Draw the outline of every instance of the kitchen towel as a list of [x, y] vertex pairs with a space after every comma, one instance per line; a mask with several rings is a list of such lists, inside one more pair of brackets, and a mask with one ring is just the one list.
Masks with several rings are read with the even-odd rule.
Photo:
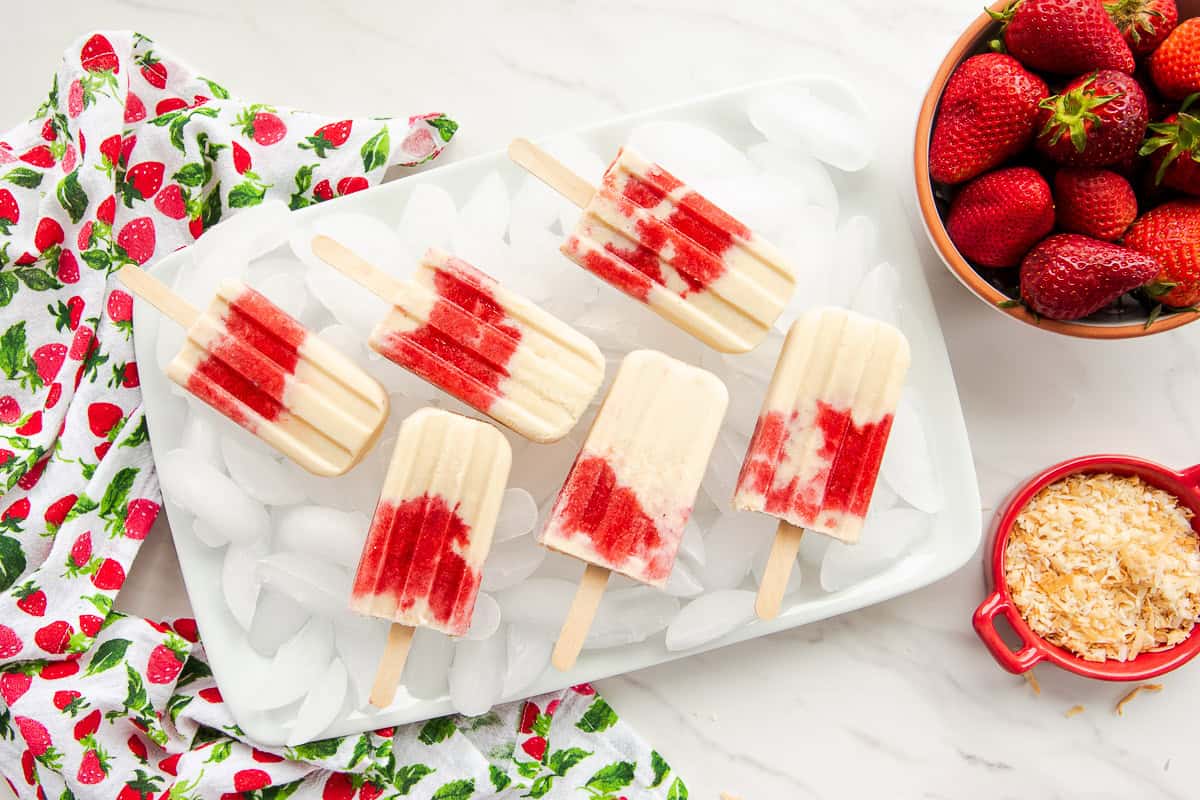
[[453, 800], [492, 797], [687, 798], [687, 789], [667, 766], [588, 685], [494, 710], [479, 718], [445, 717], [422, 724], [276, 750], [255, 747], [232, 722], [206, 664], [193, 620], [158, 623], [113, 612], [111, 604], [160, 507], [132, 344], [131, 298], [111, 277], [124, 264], [150, 265], [223, 220], [273, 197], [295, 209], [368, 188], [392, 165], [411, 166], [436, 158], [458, 127], [440, 112], [403, 118], [338, 119], [238, 99], [135, 32], [103, 32], [79, 38], [67, 51], [45, 101], [30, 121], [0, 137], [0, 692], [0, 766], [18, 796], [59, 798], [408, 797]]

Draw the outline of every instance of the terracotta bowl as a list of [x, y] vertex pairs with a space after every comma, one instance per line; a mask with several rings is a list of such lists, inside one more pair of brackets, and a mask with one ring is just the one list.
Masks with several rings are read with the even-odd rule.
[[[977, 297], [992, 309], [1028, 324], [1057, 333], [1089, 339], [1116, 339], [1138, 337], [1174, 329], [1198, 319], [1200, 312], [1182, 312], [1165, 314], [1147, 326], [1147, 312], [1138, 304], [1115, 312], [1103, 312], [1083, 320], [1059, 321], [1036, 317], [1023, 306], [1000, 307], [1009, 298], [990, 282], [960, 254], [945, 230], [943, 217], [946, 207], [929, 175], [928, 154], [932, 126], [944, 88], [951, 74], [964, 59], [986, 49], [986, 43], [997, 35], [1000, 26], [984, 13], [960, 36], [939, 66], [921, 107], [917, 122], [914, 153], [914, 166], [917, 198], [924, 225], [934, 247], [952, 273]], [[1179, 0], [1181, 20], [1200, 15], [1200, 0]], [[999, 0], [992, 5], [992, 10], [1002, 10], [1010, 0]]]

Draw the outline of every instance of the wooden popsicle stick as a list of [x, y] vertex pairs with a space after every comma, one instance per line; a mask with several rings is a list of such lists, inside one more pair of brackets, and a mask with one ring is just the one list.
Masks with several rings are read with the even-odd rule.
[[175, 293], [163, 283], [135, 265], [129, 264], [118, 270], [118, 278], [133, 292], [156, 307], [167, 316], [185, 328], [190, 328], [200, 316], [201, 312]]
[[380, 270], [334, 239], [322, 235], [318, 235], [313, 238], [311, 245], [314, 254], [343, 274], [386, 301], [392, 302], [403, 287], [402, 282]]
[[385, 651], [380, 661], [369, 699], [370, 704], [378, 708], [385, 708], [391, 704], [404, 669], [415, 629], [399, 623], [393, 623], [389, 630]]
[[552, 655], [552, 664], [560, 671], [568, 671], [573, 667], [586, 639], [611, 572], [606, 568], [591, 564], [587, 564], [570, 609], [561, 630]]
[[755, 609], [758, 617], [764, 620], [770, 620], [778, 616], [787, 584], [797, 556], [804, 529], [782, 520], [779, 523], [756, 599]]
[[508, 154], [511, 160], [518, 164], [579, 207], [586, 207], [595, 193], [595, 188], [552, 156], [526, 139], [518, 138], [512, 141], [508, 148]]

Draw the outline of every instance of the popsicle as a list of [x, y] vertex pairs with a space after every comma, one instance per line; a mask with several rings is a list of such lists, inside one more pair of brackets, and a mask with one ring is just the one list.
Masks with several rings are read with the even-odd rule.
[[324, 476], [338, 476], [354, 466], [374, 444], [387, 418], [389, 403], [384, 389], [363, 370], [255, 290], [237, 281], [223, 281], [207, 311], [202, 313], [137, 266], [128, 265], [118, 273], [124, 284], [187, 329], [185, 344], [166, 370], [168, 377], [225, 416], [250, 431], [312, 473]]
[[357, 613], [393, 620], [370, 700], [379, 708], [391, 704], [403, 667], [414, 628], [422, 625], [456, 637], [465, 634], [470, 626], [481, 577], [511, 464], [511, 449], [506, 439], [493, 425], [432, 408], [417, 410], [402, 423], [394, 452], [352, 586], [350, 606]]
[[910, 360], [909, 344], [903, 334], [894, 327], [847, 310], [828, 308], [810, 311], [793, 323], [784, 344], [737, 482], [733, 502], [736, 509], [762, 512], [781, 519], [755, 606], [763, 619], [776, 617], [804, 529], [814, 530], [851, 544], [859, 539]]
[[561, 250], [569, 258], [718, 351], [745, 352], [760, 344], [794, 292], [795, 280], [793, 269], [773, 246], [659, 165], [649, 162], [626, 147], [621, 149], [606, 171], [598, 191], [532, 143], [519, 138], [509, 146], [509, 157], [584, 210]]
[[526, 437], [542, 443], [560, 440], [576, 423], [602, 383], [605, 363], [600, 350], [590, 339], [464, 261], [432, 248], [423, 256], [412, 280], [399, 281], [375, 268], [347, 248], [329, 237], [317, 236], [312, 245], [314, 253], [394, 306], [373, 331], [369, 343], [377, 352]]
[[665, 586], [728, 403], [727, 389], [715, 375], [656, 351], [640, 350], [626, 355], [587, 437], [557, 497], [539, 541], [548, 548], [583, 560], [587, 566], [551, 660], [560, 671], [570, 669], [582, 648], [609, 575], [614, 571], [655, 587]]

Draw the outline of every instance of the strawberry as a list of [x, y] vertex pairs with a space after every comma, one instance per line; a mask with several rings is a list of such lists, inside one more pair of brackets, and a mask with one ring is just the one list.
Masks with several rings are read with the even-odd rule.
[[82, 696], [80, 692], [76, 690], [59, 690], [54, 693], [52, 699], [53, 705], [59, 710], [70, 714], [69, 709], [78, 709], [82, 703], [78, 702]]
[[128, 388], [135, 388], [139, 386], [140, 382], [138, 368], [136, 362], [128, 362], [121, 367], [120, 376], [120, 382], [123, 387]]
[[131, 295], [120, 289], [114, 288], [110, 293], [107, 302], [107, 311], [111, 320], [117, 324], [129, 322], [132, 318], [133, 301]]
[[1155, 299], [1168, 306], [1191, 307], [1200, 304], [1200, 199], [1182, 199], [1165, 203], [1145, 213], [1134, 222], [1123, 240], [1127, 247], [1156, 259], [1162, 268], [1154, 282], [1166, 292], [1151, 292]]
[[111, 226], [115, 218], [116, 206], [116, 199], [115, 195], [110, 195], [101, 202], [97, 209], [97, 219], [102, 222]]
[[81, 360], [85, 358], [93, 348], [94, 340], [94, 332], [89, 325], [83, 324], [77, 328], [73, 337], [70, 349], [68, 353], [68, 357], [74, 360]]
[[1151, 55], [1148, 61], [1149, 70], [1153, 83], [1163, 96], [1172, 100], [1180, 100], [1200, 91], [1200, 17], [1194, 17], [1181, 23]]
[[0, 448], [0, 466], [5, 464], [14, 457], [13, 451], [6, 448]]
[[19, 418], [21, 414], [19, 403], [14, 397], [7, 395], [0, 398], [0, 423], [8, 424], [13, 422]]
[[177, 769], [178, 763], [183, 753], [177, 753], [161, 760], [157, 767], [164, 772], [173, 776], [177, 775]]
[[90, 580], [96, 588], [106, 591], [117, 591], [123, 585], [125, 578], [125, 572], [121, 564], [114, 559], [106, 558], [100, 565], [96, 572]]
[[83, 86], [80, 79], [75, 79], [70, 84], [68, 90], [68, 115], [72, 118], [76, 118], [83, 111], [85, 104], [85, 99]]
[[1200, 92], [1188, 97], [1177, 113], [1169, 115], [1161, 123], [1154, 123], [1148, 126], [1149, 134], [1140, 151], [1142, 156], [1149, 156], [1155, 182], [1200, 197], [1200, 108], [1192, 110], [1200, 98]]
[[377, 800], [383, 793], [383, 788], [380, 784], [368, 781], [360, 787], [359, 794], [359, 800]]
[[153, 87], [160, 90], [165, 89], [168, 76], [168, 71], [163, 63], [151, 55], [141, 61], [142, 65], [140, 71], [144, 79]]
[[[16, 606], [31, 616], [40, 617], [44, 615], [47, 607], [47, 599], [45, 593], [30, 580], [12, 589], [18, 600]], [[74, 498], [73, 494], [67, 496]]]
[[78, 282], [80, 275], [78, 261], [72, 250], [64, 249], [60, 252], [56, 272], [56, 274], [60, 281], [69, 285]]
[[238, 174], [243, 174], [252, 167], [252, 162], [250, 154], [242, 145], [235, 141], [232, 144], [232, 153], [235, 170]]
[[155, 107], [155, 112], [156, 116], [161, 116], [168, 113], [182, 109], [187, 108], [189, 104], [185, 99], [177, 97], [172, 97], [161, 100]]
[[94, 453], [97, 461], [103, 460], [104, 457], [111, 448], [112, 443], [109, 441], [103, 441], [94, 448]]
[[37, 781], [34, 757], [30, 751], [27, 749], [22, 752], [21, 762], [24, 779], [30, 785], [34, 785]]
[[1120, 246], [1077, 234], [1066, 233], [1050, 236], [1032, 249], [1021, 262], [1020, 283], [1022, 298], [1036, 313], [1052, 319], [1069, 320], [1085, 317], [1110, 304], [1122, 295], [1151, 281], [1159, 271], [1159, 263], [1155, 259]]
[[73, 566], [79, 568], [85, 567], [91, 558], [92, 552], [91, 536], [90, 531], [80, 535], [73, 544], [68, 557], [68, 566]]
[[124, 535], [129, 539], [141, 540], [145, 538], [157, 516], [160, 507], [158, 503], [148, 499], [140, 498], [128, 502], [124, 526]]
[[27, 151], [19, 157], [22, 161], [41, 168], [51, 168], [56, 162], [52, 151], [47, 145], [38, 145]]
[[183, 219], [187, 214], [186, 201], [181, 187], [177, 184], [172, 183], [161, 190], [155, 198], [155, 207], [165, 216], [171, 219]]
[[1055, 212], [1049, 186], [1037, 171], [1027, 167], [1015, 167], [989, 173], [970, 182], [955, 196], [946, 219], [946, 230], [955, 245], [964, 256], [982, 266], [995, 268], [1015, 266], [1034, 244], [1049, 233], [1054, 226]]
[[522, 734], [528, 734], [532, 732], [534, 724], [540, 715], [540, 710], [538, 706], [531, 701], [527, 701], [522, 708], [522, 713], [518, 728], [518, 732]]
[[336, 149], [346, 142], [351, 132], [353, 121], [348, 119], [342, 121], [328, 124], [319, 128], [298, 145], [299, 149], [312, 149], [318, 157], [325, 158], [328, 150]]
[[121, 147], [118, 162], [118, 166], [126, 166], [129, 164], [131, 155], [137, 144], [137, 135], [130, 134], [123, 137], [121, 143]]
[[[163, 781], [161, 777], [149, 775], [143, 769], [136, 769], [134, 778], [127, 781], [119, 793], [116, 800], [154, 800], [155, 794], [162, 788], [159, 784]], [[131, 750], [137, 755], [139, 751], [133, 749], [136, 736], [131, 736], [128, 743]], [[140, 760], [145, 764], [145, 746], [139, 742], [141, 749]], [[160, 796], [165, 799], [171, 796], [169, 792]]]
[[1106, 241], [1115, 241], [1121, 236], [1137, 216], [1137, 199], [1132, 187], [1124, 177], [1112, 171], [1092, 168], [1063, 168], [1054, 175], [1054, 193], [1058, 226], [1061, 230], [1082, 234]]
[[538, 736], [534, 736], [524, 741], [521, 746], [523, 751], [536, 761], [540, 762], [546, 753], [548, 742], [544, 737]]
[[118, 190], [122, 195], [125, 205], [131, 209], [134, 200], [145, 200], [155, 195], [161, 186], [164, 173], [164, 164], [160, 162], [141, 162], [128, 170], [122, 183], [118, 185]]
[[32, 676], [23, 672], [8, 672], [0, 675], [0, 696], [10, 708], [27, 692], [32, 683]]
[[1135, 65], [1133, 55], [1117, 27], [1099, 0], [1016, 0], [1002, 12], [988, 12], [1002, 24], [1001, 36], [1006, 50], [1029, 68], [1064, 74], [1078, 74], [1092, 70], [1111, 69], [1131, 73]]
[[60, 620], [51, 623], [37, 630], [34, 636], [35, 644], [47, 653], [55, 654], [62, 653], [66, 648], [70, 638], [74, 632], [69, 623]]
[[204, 230], [204, 224], [202, 216], [197, 216], [189, 220], [188, 227], [189, 231], [193, 237], [193, 239], [198, 239], [202, 234]]
[[347, 773], [332, 772], [323, 787], [321, 796], [322, 800], [353, 800], [356, 790], [351, 778]]
[[62, 383], [55, 382], [50, 386], [45, 403], [45, 408], [48, 410], [54, 408], [61, 398], [62, 392]]
[[138, 95], [129, 90], [126, 97], [124, 116], [124, 123], [131, 124], [144, 120], [146, 116], [146, 110], [143, 102]]
[[47, 663], [40, 668], [38, 675], [44, 680], [56, 680], [70, 677], [78, 673], [79, 669], [79, 665], [76, 659], [71, 660]]
[[199, 697], [209, 703], [219, 703], [223, 702], [223, 698], [218, 687], [209, 687], [198, 692]]
[[147, 664], [146, 675], [148, 682], [156, 684], [164, 684], [173, 682], [177, 678], [187, 656], [188, 649], [186, 643], [174, 636], [168, 634], [167, 643], [156, 646], [151, 653]]
[[[990, 53], [971, 57], [958, 66], [946, 85], [932, 133], [929, 158], [931, 177], [938, 182], [957, 183], [968, 180], [998, 165], [1026, 148], [1032, 139], [1038, 106], [1049, 94], [1046, 84], [1013, 58], [1004, 54]], [[314, 196], [322, 199], [314, 186]]]
[[13, 721], [17, 726], [29, 750], [35, 758], [41, 757], [51, 749], [52, 739], [45, 725], [34, 719], [22, 716], [14, 716]]
[[72, 144], [68, 143], [65, 148], [60, 164], [64, 173], [69, 173], [74, 170], [77, 160], [77, 154]]
[[14, 224], [18, 222], [20, 218], [20, 211], [19, 206], [11, 192], [7, 189], [0, 189], [0, 233], [7, 227], [5, 223]]
[[89, 428], [96, 437], [107, 437], [112, 430], [124, 417], [122, 410], [114, 404], [105, 402], [93, 402], [88, 408], [87, 414], [89, 423]]
[[312, 192], [315, 199], [320, 202], [334, 198], [334, 192], [328, 179], [323, 179], [314, 186]]
[[271, 784], [271, 778], [269, 774], [260, 769], [252, 768], [240, 770], [233, 776], [233, 783], [235, 791], [240, 792], [248, 792], [267, 787]]
[[348, 195], [368, 188], [369, 184], [365, 177], [347, 176], [338, 181], [337, 186], [337, 191], [339, 195]]
[[76, 777], [81, 784], [91, 785], [102, 782], [107, 776], [107, 769], [96, 750], [90, 748], [84, 752]]
[[97, 708], [74, 725], [73, 732], [73, 737], [77, 742], [88, 736], [94, 735], [99, 728], [102, 718], [101, 711]]
[[395, 727], [390, 727], [379, 728], [374, 731], [375, 735], [385, 739], [391, 739], [395, 734]]
[[39, 252], [43, 252], [52, 246], [61, 244], [65, 238], [63, 228], [57, 220], [49, 217], [44, 217], [39, 220], [36, 228], [34, 242], [36, 248]]
[[8, 659], [20, 653], [24, 648], [24, 644], [16, 632], [6, 625], [0, 624], [0, 658]]
[[153, 220], [149, 217], [139, 217], [126, 224], [119, 232], [117, 238], [117, 244], [124, 249], [126, 255], [139, 265], [144, 263], [153, 256], [156, 244], [156, 234]]
[[52, 382], [59, 372], [67, 354], [67, 346], [55, 343], [41, 346], [34, 350], [31, 356], [33, 360], [40, 379], [45, 383]]
[[1148, 108], [1145, 94], [1133, 78], [1121, 72], [1105, 70], [1081, 77], [1068, 84], [1061, 93], [1045, 100], [1039, 106], [1037, 125], [1039, 132], [1035, 140], [1036, 148], [1054, 160], [1072, 166], [1105, 166], [1120, 162], [1136, 153], [1147, 128]]
[[55, 122], [53, 118], [49, 118], [44, 123], [41, 130], [41, 136], [45, 141], [52, 142], [57, 139], [57, 131], [55, 126]]
[[[195, 618], [184, 617], [176, 620], [173, 626], [175, 631], [186, 640], [192, 643], [197, 643], [199, 636]], [[157, 505], [155, 507], [157, 511]]]
[[243, 110], [234, 122], [234, 127], [240, 127], [242, 134], [248, 137], [261, 146], [270, 146], [283, 139], [286, 134], [286, 126], [280, 118], [274, 113], [275, 109], [269, 106], [258, 104], [254, 104]]
[[209, 102], [211, 98], [204, 95], [198, 94], [193, 95], [192, 107], [196, 107], [204, 105]]
[[251, 758], [258, 763], [277, 763], [283, 761], [284, 758], [275, 754], [260, 750], [256, 748], [252, 748]]
[[55, 527], [60, 526], [77, 501], [77, 495], [68, 493], [51, 504], [44, 513], [44, 519], [51, 526]]
[[119, 61], [111, 44], [107, 38], [101, 34], [96, 34], [89, 38], [82, 49], [80, 57], [82, 68], [89, 72], [108, 72], [119, 73]]
[[14, 431], [19, 435], [24, 436], [34, 436], [42, 430], [43, 416], [41, 411], [37, 411], [30, 415], [26, 422]]
[[430, 156], [436, 148], [436, 142], [428, 129], [418, 128], [406, 135], [400, 146], [401, 151], [414, 160], [424, 159]]
[[100, 616], [89, 614], [83, 614], [78, 617], [79, 629], [84, 635], [91, 637], [95, 637], [102, 628], [104, 620]]
[[20, 498], [10, 504], [0, 517], [4, 520], [13, 520], [22, 521], [27, 518], [31, 507], [31, 504], [28, 498]]

